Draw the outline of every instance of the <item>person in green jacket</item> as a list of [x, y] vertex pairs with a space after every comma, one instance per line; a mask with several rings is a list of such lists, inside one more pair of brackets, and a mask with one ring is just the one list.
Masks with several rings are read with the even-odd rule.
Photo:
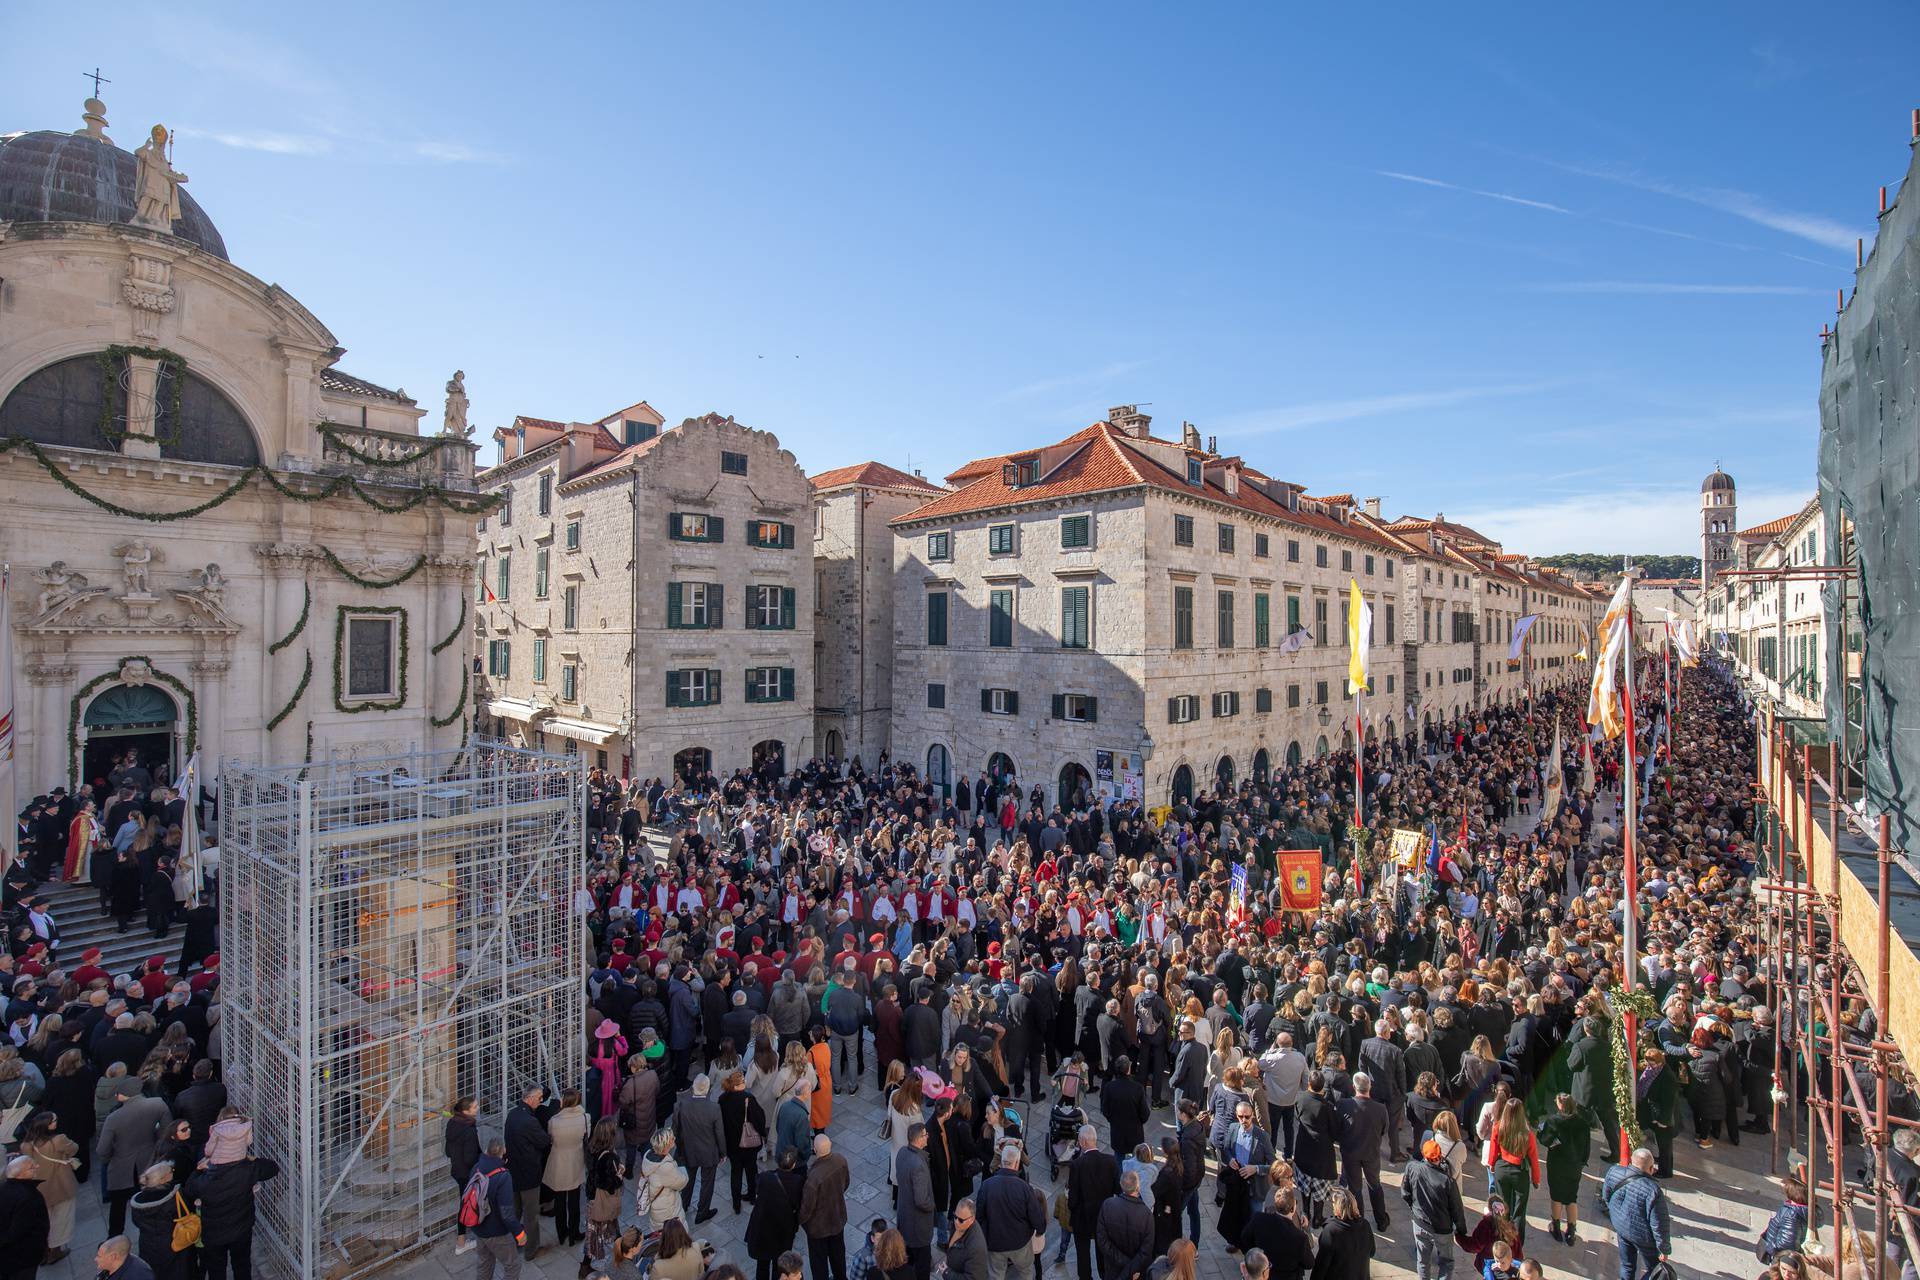
[[1539, 1140], [1546, 1153], [1546, 1177], [1550, 1202], [1551, 1232], [1554, 1239], [1571, 1245], [1576, 1242], [1577, 1203], [1582, 1171], [1591, 1151], [1592, 1127], [1570, 1094], [1562, 1092], [1554, 1100], [1555, 1111], [1539, 1125]]
[[1673, 1175], [1673, 1142], [1676, 1129], [1680, 1082], [1665, 1053], [1655, 1045], [1644, 1050], [1636, 1086], [1638, 1122], [1657, 1145], [1658, 1161], [1655, 1176], [1663, 1179]]

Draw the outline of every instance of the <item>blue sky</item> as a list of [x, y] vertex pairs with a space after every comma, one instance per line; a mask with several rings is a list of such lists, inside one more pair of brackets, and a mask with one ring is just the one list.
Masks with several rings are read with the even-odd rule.
[[0, 129], [77, 127], [83, 71], [101, 65], [114, 136], [129, 148], [154, 120], [179, 129], [176, 160], [242, 266], [291, 290], [350, 350], [341, 367], [428, 399], [461, 366], [483, 429], [523, 414], [587, 420], [644, 397], [673, 420], [714, 409], [777, 433], [810, 471], [871, 457], [940, 475], [967, 458], [1065, 436], [1119, 403], [1141, 401], [1170, 434], [1184, 418], [1256, 464], [1316, 491], [1382, 495], [1390, 513], [1445, 511], [1529, 551], [1696, 551], [1698, 479], [1719, 459], [1740, 481], [1742, 524], [1782, 515], [1814, 488], [1820, 327], [1852, 278], [1855, 236], [1872, 237], [1878, 186], [1905, 174], [1920, 8], [1752, 4], [1622, 9], [1074, 4], [439, 6], [335, 3], [324, 17], [281, 6], [108, 7], [84, 24], [63, 4], [11, 10]]

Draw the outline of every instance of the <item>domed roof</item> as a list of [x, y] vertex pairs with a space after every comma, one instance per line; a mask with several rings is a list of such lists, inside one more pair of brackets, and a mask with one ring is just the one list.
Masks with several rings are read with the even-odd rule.
[[1701, 486], [1701, 493], [1724, 490], [1731, 491], [1736, 488], [1734, 479], [1723, 471], [1716, 468], [1703, 482]]
[[[98, 131], [67, 133], [47, 130], [0, 135], [0, 221], [130, 224], [134, 218], [139, 163], [134, 155], [115, 146]], [[222, 236], [195, 199], [184, 190], [180, 191], [180, 215], [172, 233], [223, 260], [229, 259]]]

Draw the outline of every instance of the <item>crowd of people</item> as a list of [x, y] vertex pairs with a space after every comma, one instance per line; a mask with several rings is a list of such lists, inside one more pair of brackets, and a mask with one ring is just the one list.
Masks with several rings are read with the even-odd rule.
[[[1775, 1058], [1752, 898], [1754, 730], [1730, 683], [1702, 668], [1672, 724], [1645, 716], [1639, 838], [1641, 978], [1662, 1011], [1640, 1031], [1631, 1109], [1645, 1146], [1624, 1153], [1612, 1058], [1623, 908], [1618, 742], [1583, 757], [1585, 688], [1566, 687], [1382, 743], [1297, 764], [1160, 810], [1083, 794], [1055, 804], [1001, 776], [936, 788], [905, 764], [816, 761], [790, 774], [589, 782], [590, 1067], [578, 1090], [529, 1095], [484, 1150], [461, 1098], [447, 1147], [483, 1280], [543, 1251], [542, 1219], [587, 1275], [675, 1274], [819, 1280], [927, 1280], [937, 1269], [985, 1280], [1072, 1264], [1079, 1280], [1192, 1279], [1197, 1249], [1226, 1250], [1253, 1280], [1366, 1277], [1379, 1233], [1404, 1220], [1423, 1279], [1466, 1265], [1493, 1280], [1549, 1274], [1581, 1238], [1581, 1175], [1606, 1173], [1598, 1195], [1632, 1280], [1672, 1253], [1665, 1188], [1684, 1119], [1701, 1147], [1769, 1126]], [[887, 1216], [853, 1223], [847, 1159], [835, 1150], [835, 1098], [879, 1090], [892, 1203]], [[1319, 849], [1326, 883], [1316, 909], [1286, 911], [1276, 852]], [[701, 1243], [725, 1166], [730, 1205], [749, 1214], [740, 1250]], [[1403, 870], [1384, 858], [1394, 829], [1430, 832], [1429, 852]], [[1540, 776], [1557, 726], [1569, 750], [1559, 789]], [[1397, 1197], [1382, 1183], [1383, 1168], [1402, 1169]], [[1531, 810], [1563, 789], [1556, 813]]]

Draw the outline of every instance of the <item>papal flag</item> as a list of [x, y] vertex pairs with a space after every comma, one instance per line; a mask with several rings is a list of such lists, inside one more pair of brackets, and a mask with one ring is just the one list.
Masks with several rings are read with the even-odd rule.
[[1561, 730], [1556, 722], [1554, 743], [1547, 767], [1540, 823], [1543, 827], [1552, 823], [1557, 816], [1563, 802], [1565, 777], [1563, 762]]
[[1298, 652], [1310, 642], [1311, 633], [1304, 625], [1296, 628], [1278, 645], [1279, 652], [1284, 655]]
[[1608, 741], [1617, 738], [1625, 731], [1626, 723], [1621, 684], [1625, 663], [1630, 662], [1632, 646], [1629, 622], [1633, 577], [1624, 575], [1600, 624], [1598, 638], [1599, 650], [1592, 678], [1587, 718]]
[[1532, 627], [1539, 620], [1540, 614], [1528, 614], [1514, 621], [1508, 657], [1510, 662], [1518, 661], [1522, 655], [1526, 639]]
[[1299, 850], [1277, 850], [1274, 855], [1281, 885], [1283, 906], [1286, 911], [1315, 911], [1321, 906], [1323, 870], [1322, 857], [1319, 848]]
[[1350, 595], [1348, 615], [1348, 633], [1350, 656], [1348, 681], [1350, 693], [1363, 693], [1369, 686], [1369, 643], [1372, 627], [1372, 611], [1357, 585], [1357, 580], [1350, 578]]
[[1668, 610], [1671, 621], [1671, 633], [1674, 650], [1683, 668], [1696, 666], [1699, 660], [1698, 636], [1693, 620], [1676, 617]]

